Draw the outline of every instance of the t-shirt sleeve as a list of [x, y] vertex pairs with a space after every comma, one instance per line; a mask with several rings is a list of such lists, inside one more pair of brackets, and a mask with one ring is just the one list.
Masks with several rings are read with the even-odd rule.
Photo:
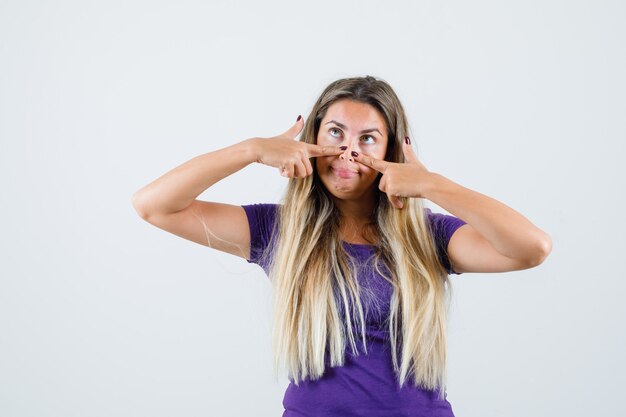
[[246, 213], [248, 219], [250, 234], [250, 258], [246, 260], [249, 263], [254, 263], [260, 265], [265, 271], [269, 275], [268, 265], [269, 263], [267, 258], [263, 256], [270, 243], [276, 217], [277, 204], [259, 203], [256, 204], [242, 205]]
[[433, 213], [428, 207], [426, 210], [433, 236], [436, 244], [439, 257], [448, 274], [454, 274], [459, 275], [463, 273], [455, 272], [451, 267], [447, 251], [449, 241], [455, 231], [466, 222], [461, 219], [454, 216], [441, 213]]

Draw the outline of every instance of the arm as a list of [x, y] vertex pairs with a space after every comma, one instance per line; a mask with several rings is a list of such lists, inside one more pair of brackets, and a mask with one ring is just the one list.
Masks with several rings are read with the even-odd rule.
[[424, 197], [438, 205], [469, 224], [461, 226], [453, 235], [448, 246], [448, 253], [453, 269], [459, 272], [497, 272], [524, 269], [539, 265], [549, 254], [552, 248], [552, 238], [515, 210], [490, 197], [462, 186], [439, 174], [431, 172], [424, 188]]
[[217, 182], [256, 161], [254, 146], [254, 137], [221, 149], [198, 156], [177, 167], [158, 178], [133, 194], [132, 201], [134, 207], [142, 218], [146, 219], [155, 214], [164, 215], [178, 212], [186, 208], [203, 192]]
[[217, 182], [255, 161], [255, 139], [249, 139], [234, 145], [198, 156], [173, 169], [142, 188], [133, 195], [132, 202], [135, 209], [140, 216], [149, 223], [161, 229], [193, 242], [247, 259], [250, 255], [250, 232], [247, 216], [242, 206], [197, 200], [197, 196]]
[[139, 215], [148, 222], [162, 229], [194, 242], [248, 259], [250, 254], [250, 232], [248, 218], [242, 206], [196, 200], [197, 196], [217, 182], [255, 162], [282, 169], [283, 176], [303, 178], [314, 172], [309, 158], [343, 153], [338, 147], [316, 145], [294, 140], [302, 128], [304, 120], [299, 118], [297, 122], [284, 133], [272, 138], [252, 138], [224, 148], [198, 156], [173, 169], [137, 191], [132, 197], [132, 204]]
[[550, 237], [515, 210], [492, 198], [459, 185], [439, 174], [429, 171], [421, 162], [410, 145], [410, 140], [407, 136], [403, 145], [405, 163], [397, 163], [377, 159], [367, 155], [353, 154], [354, 160], [377, 170], [383, 174], [379, 183], [379, 189], [387, 194], [391, 204], [398, 209], [402, 209], [403, 205], [401, 198], [425, 198], [440, 206], [467, 223], [459, 227], [452, 235], [447, 246], [447, 252], [453, 270], [457, 272], [501, 272], [531, 268], [540, 264], [550, 253], [552, 246]]
[[133, 194], [132, 201], [133, 205], [143, 219], [154, 214], [170, 214], [178, 212], [190, 206], [200, 194], [217, 182], [254, 162], [282, 169], [281, 173], [287, 177], [303, 178], [313, 173], [310, 157], [337, 155], [344, 153], [338, 146], [320, 146], [294, 140], [304, 126], [304, 119], [299, 116], [297, 120], [286, 132], [271, 138], [251, 138], [225, 148], [198, 156], [168, 172]]

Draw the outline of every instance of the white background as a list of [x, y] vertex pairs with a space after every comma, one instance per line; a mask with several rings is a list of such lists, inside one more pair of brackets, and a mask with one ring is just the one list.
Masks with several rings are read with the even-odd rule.
[[[626, 52], [624, 48], [626, 7], [620, 1], [338, 1], [293, 2], [31, 1], [1, 0], [0, 5], [0, 413], [3, 417], [50, 416], [280, 416], [287, 378], [273, 379], [270, 348], [270, 284], [260, 267], [169, 234], [140, 219], [130, 203], [133, 192], [192, 157], [256, 136], [271, 137], [286, 131], [300, 114], [306, 117], [323, 88], [337, 77], [375, 75], [393, 85], [406, 109], [418, 155], [427, 168], [515, 208], [553, 238], [553, 252], [540, 267], [517, 272], [452, 276], [454, 291], [449, 338], [448, 398], [457, 417], [533, 417], [618, 415], [625, 382], [624, 232]], [[218, 183], [198, 198], [237, 204], [278, 201], [286, 183], [275, 168], [254, 164]]]

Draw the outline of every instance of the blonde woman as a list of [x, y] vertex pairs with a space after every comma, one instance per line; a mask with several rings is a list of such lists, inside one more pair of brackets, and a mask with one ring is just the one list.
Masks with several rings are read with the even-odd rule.
[[[448, 275], [472, 272], [503, 272], [531, 268], [541, 264], [551, 251], [551, 238], [517, 211], [494, 199], [453, 182], [441, 174], [429, 171], [419, 160], [411, 144], [405, 112], [394, 90], [383, 80], [368, 76], [339, 79], [325, 88], [307, 118], [298, 117], [294, 125], [281, 135], [269, 138], [256, 137], [193, 158], [140, 189], [133, 197], [134, 207], [144, 220], [171, 233], [260, 265], [268, 275], [273, 289], [273, 318], [272, 335], [275, 371], [285, 366], [290, 382], [283, 400], [286, 416], [454, 416], [446, 394], [446, 317], [451, 289]], [[240, 206], [195, 199], [215, 183], [253, 163], [269, 165], [290, 179], [280, 204], [257, 203]], [[427, 198], [453, 215], [434, 213], [422, 204]]]

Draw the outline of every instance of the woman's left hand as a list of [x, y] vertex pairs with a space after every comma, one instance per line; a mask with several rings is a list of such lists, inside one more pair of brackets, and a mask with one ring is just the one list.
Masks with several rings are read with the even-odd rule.
[[405, 158], [405, 163], [396, 163], [374, 158], [370, 156], [358, 154], [352, 156], [355, 161], [378, 171], [383, 174], [380, 180], [379, 189], [386, 193], [391, 204], [396, 208], [401, 209], [403, 205], [399, 197], [425, 198], [425, 193], [430, 183], [433, 174], [419, 161], [410, 144], [405, 140], [402, 147]]

